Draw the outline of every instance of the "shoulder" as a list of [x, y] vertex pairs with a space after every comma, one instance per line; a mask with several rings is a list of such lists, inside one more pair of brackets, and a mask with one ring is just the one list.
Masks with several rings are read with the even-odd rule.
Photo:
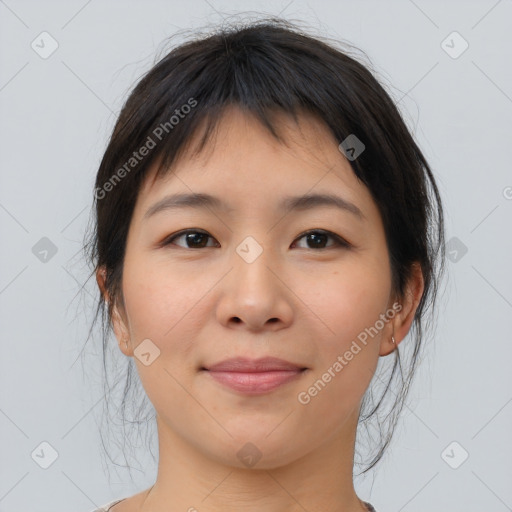
[[[112, 501], [106, 504], [101, 507], [89, 512], [131, 512], [136, 511], [140, 509], [145, 498], [151, 489], [150, 487], [148, 490], [142, 491], [137, 494]], [[117, 506], [116, 505], [122, 502], [124, 502], [121, 505]]]
[[89, 512], [108, 512], [110, 508], [121, 501], [123, 501], [123, 499], [119, 499], [112, 501], [104, 505], [99, 508], [95, 509]]
[[[125, 500], [127, 498], [122, 498], [124, 499], [118, 499], [110, 502], [104, 505], [103, 506], [92, 511], [90, 512], [109, 512], [110, 509], [115, 505], [120, 502]], [[367, 508], [369, 512], [377, 512], [373, 506], [369, 503], [367, 502], [363, 502], [364, 504]]]

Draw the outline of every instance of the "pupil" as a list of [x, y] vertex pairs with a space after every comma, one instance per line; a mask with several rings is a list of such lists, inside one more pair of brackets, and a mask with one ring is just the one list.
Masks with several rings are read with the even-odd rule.
[[198, 243], [198, 237], [200, 241], [200, 238], [206, 236], [202, 233], [189, 233], [187, 236], [187, 242], [190, 242], [194, 244]]
[[318, 246], [322, 244], [322, 240], [320, 239], [319, 241], [319, 237], [325, 237], [325, 235], [323, 234], [317, 234], [313, 233], [307, 236], [311, 237], [308, 239], [311, 241], [313, 241], [313, 245]]

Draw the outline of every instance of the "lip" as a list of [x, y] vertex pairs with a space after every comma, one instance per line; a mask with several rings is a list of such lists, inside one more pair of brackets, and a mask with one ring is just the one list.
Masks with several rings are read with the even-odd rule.
[[268, 357], [259, 359], [237, 358], [229, 359], [212, 365], [207, 368], [204, 367], [201, 369], [219, 383], [236, 391], [246, 394], [260, 394], [272, 391], [287, 383], [300, 378], [307, 368], [281, 359]]
[[209, 371], [224, 372], [242, 372], [246, 373], [257, 372], [286, 371], [293, 371], [305, 369], [303, 366], [281, 359], [273, 357], [267, 357], [256, 359], [238, 357], [225, 360], [215, 364], [202, 368]]

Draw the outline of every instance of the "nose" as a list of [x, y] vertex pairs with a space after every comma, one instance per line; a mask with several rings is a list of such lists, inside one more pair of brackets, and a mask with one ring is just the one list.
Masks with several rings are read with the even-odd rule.
[[293, 313], [293, 299], [294, 295], [286, 283], [286, 277], [281, 267], [275, 260], [271, 260], [271, 251], [264, 250], [255, 260], [246, 259], [235, 252], [230, 261], [232, 269], [220, 283], [220, 298], [217, 303], [217, 308], [216, 312], [218, 321], [226, 327], [255, 332], [262, 331], [275, 331], [288, 327], [292, 321]]

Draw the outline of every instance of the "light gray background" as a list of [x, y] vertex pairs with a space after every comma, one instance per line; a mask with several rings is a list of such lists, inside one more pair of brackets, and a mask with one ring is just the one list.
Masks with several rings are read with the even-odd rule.
[[[215, 0], [128, 2], [74, 0], [65, 2], [0, 0], [0, 166], [1, 170], [0, 209], [1, 238], [0, 293], [2, 348], [0, 362], [0, 512], [87, 512], [110, 500], [125, 497], [151, 485], [156, 474], [148, 462], [134, 487], [122, 469], [108, 486], [94, 417], [104, 397], [96, 378], [101, 363], [98, 354], [84, 380], [80, 363], [73, 364], [82, 349], [91, 317], [93, 282], [76, 297], [87, 273], [78, 253], [90, 211], [94, 176], [117, 113], [136, 79], [150, 67], [161, 42], [177, 30], [220, 21], [226, 14], [248, 10], [277, 14], [305, 22], [325, 35], [348, 40], [368, 53], [379, 73], [395, 87], [395, 96], [436, 174], [447, 212], [447, 241], [456, 236], [467, 249], [466, 254], [452, 252], [447, 262], [449, 275], [435, 340], [423, 364], [391, 449], [373, 474], [356, 482], [359, 495], [373, 503], [379, 512], [499, 512], [512, 510], [512, 396], [510, 319], [512, 311], [511, 231], [512, 205], [511, 142], [512, 100], [512, 1], [442, 1], [249, 1], [231, 2]], [[58, 42], [58, 50], [45, 60], [30, 47], [44, 30]], [[470, 456], [457, 470], [449, 466], [441, 454], [455, 440]], [[442, 48], [442, 41], [456, 30], [470, 46], [455, 59]], [[57, 253], [44, 262], [31, 249], [45, 236], [57, 246]], [[44, 470], [30, 456], [35, 449], [49, 457], [45, 441], [58, 452], [58, 459]], [[448, 39], [452, 54], [462, 50], [462, 40]], [[451, 463], [460, 461], [461, 447], [447, 453]]]

